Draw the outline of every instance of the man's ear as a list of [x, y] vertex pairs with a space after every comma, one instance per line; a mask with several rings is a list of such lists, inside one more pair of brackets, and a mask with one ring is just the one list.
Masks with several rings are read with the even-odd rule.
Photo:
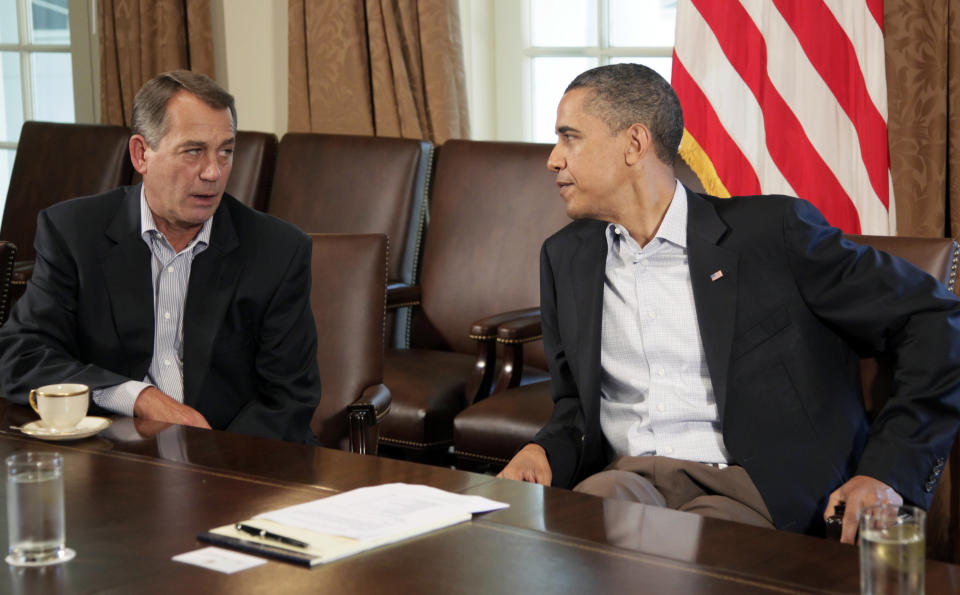
[[130, 137], [129, 144], [129, 152], [132, 164], [135, 170], [142, 175], [146, 172], [147, 167], [146, 154], [148, 147], [146, 140], [142, 135], [135, 134]]
[[627, 128], [624, 132], [626, 134], [628, 142], [625, 154], [625, 163], [630, 166], [635, 164], [645, 157], [647, 153], [653, 149], [652, 144], [652, 137], [648, 128], [644, 124], [636, 123]]

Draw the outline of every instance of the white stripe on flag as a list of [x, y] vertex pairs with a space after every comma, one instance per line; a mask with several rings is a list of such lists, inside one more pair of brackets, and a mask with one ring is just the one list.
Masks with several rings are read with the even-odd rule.
[[[679, 2], [677, 16], [677, 39], [685, 42], [676, 44], [675, 50], [677, 57], [697, 83], [715, 111], [724, 128], [752, 166], [765, 193], [796, 194], [770, 156], [766, 146], [762, 110], [753, 94], [727, 59], [710, 27], [696, 8], [689, 2]], [[709, 156], [716, 161], [719, 156]]]
[[[887, 210], [873, 189], [863, 159], [856, 129], [826, 84], [807, 58], [793, 31], [776, 8], [766, 0], [741, 0], [741, 3], [764, 37], [767, 50], [767, 73], [771, 81], [797, 118], [814, 148], [834, 174], [847, 196], [836, 199], [851, 200], [857, 211], [863, 233], [887, 233]], [[769, 181], [761, 177], [760, 182], [764, 192], [781, 192]]]
[[[857, 58], [860, 69], [863, 74], [869, 95], [884, 121], [887, 121], [888, 114], [884, 60], [884, 41], [883, 34], [864, 2], [857, 2], [849, 0], [822, 0], [826, 7], [831, 11], [841, 27], [846, 33], [856, 51]], [[865, 56], [874, 56], [881, 58], [866, 60]]]

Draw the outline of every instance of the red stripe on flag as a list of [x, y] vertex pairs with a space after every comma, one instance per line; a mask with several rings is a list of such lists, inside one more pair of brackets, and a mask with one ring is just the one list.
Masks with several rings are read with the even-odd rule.
[[883, 0], [866, 0], [867, 7], [882, 32], [884, 31]]
[[743, 194], [752, 195], [761, 193], [760, 183], [751, 164], [724, 128], [710, 102], [674, 52], [671, 82], [680, 100], [685, 115], [684, 122], [687, 129], [711, 160], [719, 178], [732, 195]]
[[717, 3], [710, 0], [691, 0], [713, 31], [725, 55], [755, 96], [763, 112], [766, 144], [772, 158], [787, 181], [800, 197], [808, 199], [817, 206], [831, 224], [849, 233], [858, 233], [860, 229], [859, 216], [852, 202], [833, 173], [809, 141], [800, 123], [766, 74], [767, 54], [763, 36], [741, 4], [734, 2]]
[[844, 111], [853, 123], [859, 140], [861, 154], [871, 185], [885, 207], [889, 204], [887, 132], [886, 123], [871, 99], [852, 44], [830, 10], [819, 0], [808, 0], [801, 5], [791, 0], [772, 0], [793, 31], [811, 63], [826, 83]]

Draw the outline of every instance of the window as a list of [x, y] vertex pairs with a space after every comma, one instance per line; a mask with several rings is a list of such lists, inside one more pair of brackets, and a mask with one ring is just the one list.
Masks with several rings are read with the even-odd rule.
[[89, 28], [91, 7], [88, 0], [0, 0], [0, 212], [2, 212], [21, 128], [26, 120], [39, 120], [61, 122], [94, 121], [92, 36]]
[[[461, 0], [468, 87], [474, 138], [544, 142], [555, 142], [554, 126], [557, 105], [567, 84], [579, 73], [595, 66], [623, 62], [637, 62], [652, 67], [669, 80], [675, 31], [676, 0], [493, 0], [490, 13], [484, 14], [485, 0]], [[492, 66], [479, 73], [471, 70], [484, 70], [484, 49], [493, 54]]]

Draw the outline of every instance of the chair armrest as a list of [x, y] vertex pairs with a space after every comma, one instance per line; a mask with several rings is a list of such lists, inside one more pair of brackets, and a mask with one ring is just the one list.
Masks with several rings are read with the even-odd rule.
[[522, 317], [503, 324], [497, 330], [497, 342], [504, 344], [514, 344], [530, 342], [542, 339], [541, 315], [538, 308], [537, 312], [533, 315]]
[[389, 412], [392, 401], [392, 395], [388, 388], [382, 384], [378, 384], [367, 387], [358, 399], [347, 406], [347, 411], [351, 411], [363, 412], [370, 417], [373, 423], [379, 423], [385, 415]]
[[529, 308], [525, 309], [502, 313], [480, 319], [471, 324], [469, 337], [477, 342], [477, 357], [472, 374], [467, 386], [465, 397], [468, 406], [487, 397], [490, 393], [496, 379], [497, 363], [497, 329], [500, 325], [515, 319], [539, 312], [539, 308]]
[[533, 307], [524, 309], [506, 312], [483, 318], [472, 323], [470, 334], [471, 338], [480, 339], [496, 339], [499, 328], [504, 325], [516, 320], [534, 316], [539, 320], [540, 311], [539, 307]]
[[390, 391], [382, 384], [378, 384], [367, 387], [358, 399], [347, 406], [350, 440], [350, 451], [362, 454], [376, 454], [379, 436], [379, 424], [389, 411], [392, 399]]
[[420, 287], [416, 285], [410, 285], [403, 283], [392, 283], [387, 286], [386, 306], [387, 310], [396, 309], [404, 307], [419, 305], [421, 294]]
[[542, 339], [541, 317], [538, 309], [536, 314], [517, 318], [500, 326], [497, 331], [497, 341], [502, 347], [502, 355], [503, 363], [493, 393], [519, 386], [523, 377], [524, 355], [523, 344]]
[[474, 321], [471, 325], [469, 337], [477, 342], [477, 358], [472, 376], [467, 388], [466, 397], [468, 406], [489, 396], [496, 380], [497, 366], [497, 336], [498, 330], [501, 326], [517, 320], [521, 320], [534, 316], [539, 317], [539, 307], [533, 307], [496, 314]]

